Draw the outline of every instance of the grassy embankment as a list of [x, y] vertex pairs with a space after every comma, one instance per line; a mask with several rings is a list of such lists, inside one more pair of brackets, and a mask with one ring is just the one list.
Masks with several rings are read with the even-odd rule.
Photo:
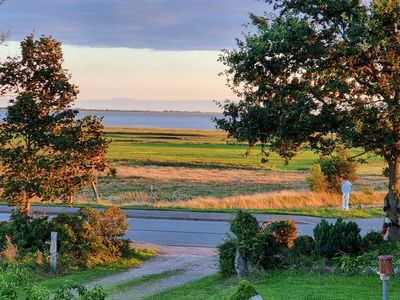
[[[258, 279], [253, 282], [255, 289], [262, 295], [264, 299], [276, 300], [281, 299], [312, 300], [333, 300], [346, 299], [359, 300], [378, 299], [382, 297], [382, 283], [378, 276], [358, 276], [324, 275], [308, 273], [304, 274], [285, 271], [277, 271], [270, 274], [263, 275]], [[228, 299], [234, 293], [237, 280], [224, 280], [217, 274], [187, 284], [150, 297], [147, 299], [158, 300], [176, 299], [185, 300], [196, 300], [211, 299], [219, 300]], [[396, 287], [399, 283], [400, 279], [397, 277], [390, 279], [389, 290], [390, 299], [394, 299], [397, 294]]]

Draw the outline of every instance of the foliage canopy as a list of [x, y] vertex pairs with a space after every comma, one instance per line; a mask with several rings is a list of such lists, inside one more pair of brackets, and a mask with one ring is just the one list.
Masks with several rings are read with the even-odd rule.
[[400, 0], [372, 0], [367, 4], [357, 0], [327, 0], [315, 1], [293, 0], [265, 0], [267, 4], [272, 4], [276, 13], [260, 16], [250, 15], [253, 31], [237, 41], [237, 49], [223, 51], [220, 59], [226, 66], [225, 74], [229, 84], [241, 100], [237, 103], [228, 101], [223, 105], [224, 117], [216, 120], [218, 126], [240, 142], [247, 141], [251, 147], [258, 143], [267, 149], [279, 153], [287, 162], [304, 147], [311, 147], [322, 155], [330, 155], [340, 144], [349, 147], [361, 147], [384, 157], [389, 167], [389, 199], [386, 212], [391, 228], [391, 237], [399, 238], [399, 218], [397, 208], [400, 192]]
[[[13, 58], [9, 57], [0, 64], [0, 95], [13, 96], [7, 114], [0, 127], [0, 162], [2, 167], [0, 182], [3, 192], [3, 197], [13, 205], [17, 205], [22, 212], [29, 213], [31, 200], [36, 199], [51, 201], [59, 199], [65, 202], [72, 202], [74, 194], [93, 180], [95, 172], [104, 170], [106, 165], [103, 157], [108, 144], [102, 132], [103, 127], [101, 119], [91, 116], [80, 119], [76, 118], [78, 112], [70, 108], [78, 93], [78, 88], [70, 82], [70, 74], [62, 67], [63, 59], [61, 43], [50, 37], [43, 36], [36, 40], [32, 34], [21, 43], [21, 56]], [[94, 160], [95, 156], [100, 159]]]

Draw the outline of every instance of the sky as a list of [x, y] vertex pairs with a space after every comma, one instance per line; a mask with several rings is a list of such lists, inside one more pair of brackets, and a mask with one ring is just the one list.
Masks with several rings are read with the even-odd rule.
[[[242, 25], [249, 21], [248, 14], [252, 12], [260, 15], [268, 8], [264, 1], [249, 0], [79, 0], [6, 0], [0, 7], [0, 29], [9, 32], [7, 43], [0, 47], [0, 59], [10, 56], [18, 55], [19, 42], [27, 35], [33, 33], [37, 36], [50, 35], [63, 43], [65, 66], [72, 75], [72, 81], [79, 86], [80, 92], [75, 106], [81, 108], [146, 110], [176, 110], [219, 111], [213, 100], [222, 101], [226, 99], [234, 99], [234, 95], [226, 85], [225, 78], [217, 75], [224, 70], [223, 64], [217, 61], [222, 49], [230, 49], [235, 47], [235, 38], [240, 37], [242, 31], [249, 31]], [[0, 100], [0, 107], [5, 104]]]

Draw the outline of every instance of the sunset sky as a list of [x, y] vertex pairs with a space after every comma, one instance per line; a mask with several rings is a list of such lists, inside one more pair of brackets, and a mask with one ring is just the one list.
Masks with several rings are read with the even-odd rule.
[[[103, 0], [18, 0], [6, 0], [0, 7], [0, 29], [10, 32], [6, 46], [0, 46], [0, 59], [18, 54], [18, 42], [33, 31], [37, 36], [50, 34], [64, 44], [65, 65], [73, 75], [72, 79], [81, 89], [76, 106], [82, 108], [97, 108], [151, 110], [187, 110], [216, 111], [217, 107], [211, 100], [222, 100], [233, 97], [232, 93], [225, 85], [225, 79], [217, 75], [225, 68], [217, 59], [221, 49], [235, 47], [234, 37], [240, 37], [242, 31], [249, 31], [241, 25], [248, 21], [248, 12], [260, 14], [268, 7], [263, 1], [249, 0]], [[0, 101], [0, 106], [5, 104]]]

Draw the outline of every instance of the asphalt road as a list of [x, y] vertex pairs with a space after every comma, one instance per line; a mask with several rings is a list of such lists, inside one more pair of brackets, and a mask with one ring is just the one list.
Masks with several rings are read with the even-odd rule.
[[[229, 235], [229, 221], [234, 215], [226, 213], [207, 213], [195, 212], [126, 210], [129, 227], [125, 237], [135, 241], [140, 242], [152, 243], [162, 245], [187, 246], [214, 247], [223, 241]], [[297, 223], [299, 234], [305, 234], [312, 235], [313, 229], [320, 221], [320, 218], [297, 216], [275, 215], [271, 215], [255, 214], [259, 222], [281, 219], [292, 219]], [[382, 219], [351, 219], [358, 223], [361, 229], [361, 233], [364, 234], [372, 230], [380, 230], [382, 223]], [[75, 210], [70, 208], [54, 207], [45, 208], [50, 216], [55, 215], [60, 212], [71, 212]], [[8, 220], [10, 208], [4, 206], [0, 208], [0, 220]]]

